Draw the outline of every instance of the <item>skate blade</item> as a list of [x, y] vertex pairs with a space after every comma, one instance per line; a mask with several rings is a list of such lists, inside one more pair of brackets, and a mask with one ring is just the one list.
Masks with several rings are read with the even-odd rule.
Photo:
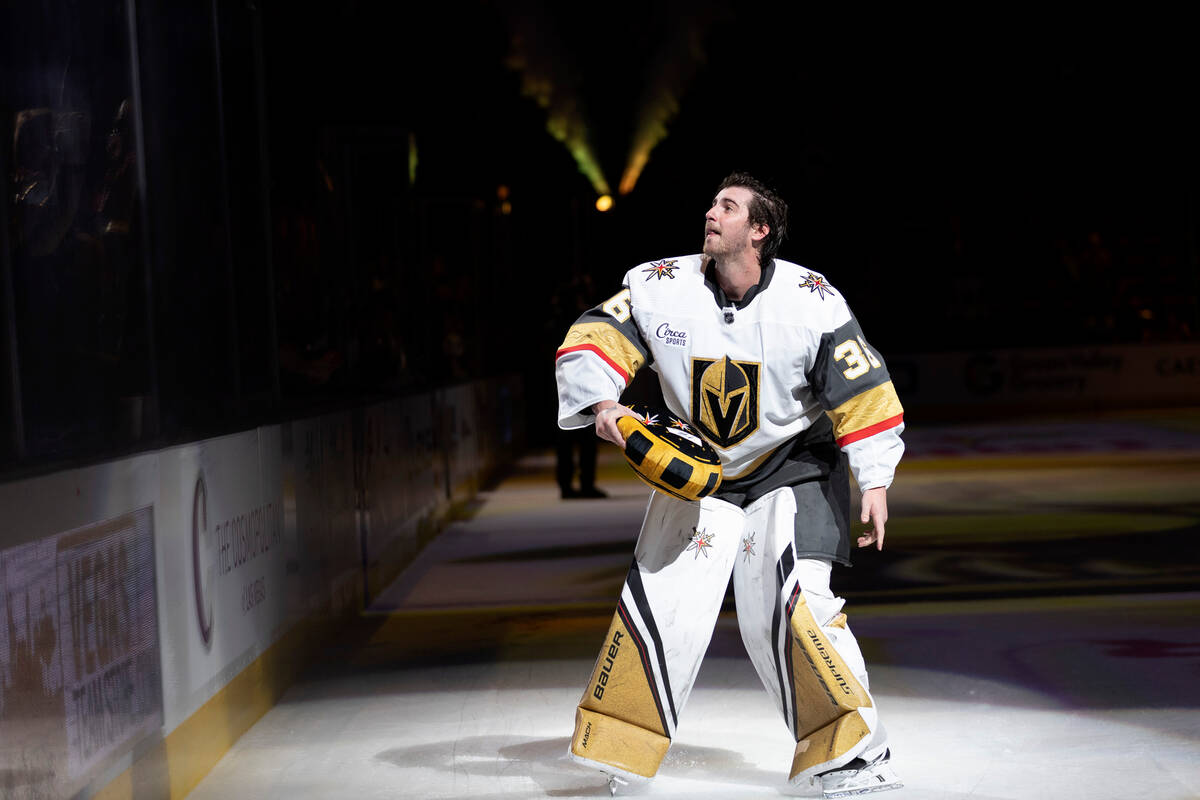
[[610, 792], [610, 796], [616, 796], [618, 787], [628, 786], [629, 781], [614, 775], [609, 774], [608, 776], [608, 788]]
[[832, 790], [823, 792], [823, 797], [826, 800], [835, 800], [839, 798], [851, 797], [874, 793], [881, 792], [902, 788], [903, 784], [899, 782], [890, 783], [871, 786], [870, 785], [850, 789]]

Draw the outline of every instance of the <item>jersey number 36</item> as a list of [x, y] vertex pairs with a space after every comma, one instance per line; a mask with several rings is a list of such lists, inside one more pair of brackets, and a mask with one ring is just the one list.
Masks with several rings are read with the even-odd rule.
[[612, 316], [620, 323], [626, 322], [630, 317], [630, 293], [629, 289], [624, 289], [602, 304], [601, 309]]
[[833, 357], [837, 361], [845, 361], [848, 367], [842, 372], [847, 380], [854, 380], [865, 374], [872, 368], [881, 368], [881, 362], [872, 352], [861, 335], [853, 339], [849, 339], [836, 346]]

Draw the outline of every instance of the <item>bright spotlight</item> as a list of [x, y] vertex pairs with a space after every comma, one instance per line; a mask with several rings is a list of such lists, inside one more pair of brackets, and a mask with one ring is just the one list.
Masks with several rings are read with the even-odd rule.
[[613, 204], [613, 200], [611, 196], [607, 194], [604, 194], [597, 198], [595, 205], [596, 209], [601, 212], [605, 212], [612, 208]]

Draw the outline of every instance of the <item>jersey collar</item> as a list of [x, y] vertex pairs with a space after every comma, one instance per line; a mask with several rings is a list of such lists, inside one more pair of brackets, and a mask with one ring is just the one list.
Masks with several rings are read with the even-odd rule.
[[759, 283], [749, 288], [741, 300], [733, 301], [729, 299], [719, 285], [716, 279], [714, 261], [707, 258], [704, 270], [704, 284], [713, 294], [719, 308], [727, 308], [731, 305], [739, 310], [744, 308], [761, 292], [766, 290], [773, 276], [775, 263], [773, 259], [763, 268]]

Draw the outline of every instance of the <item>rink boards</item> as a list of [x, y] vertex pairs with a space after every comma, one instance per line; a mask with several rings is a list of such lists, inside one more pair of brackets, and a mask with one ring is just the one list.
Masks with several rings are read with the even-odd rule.
[[50, 797], [69, 797], [82, 792], [117, 798], [149, 790], [155, 796], [183, 797], [246, 729], [270, 707], [337, 622], [357, 613], [433, 535], [451, 506], [472, 496], [480, 481], [520, 444], [519, 385], [501, 378], [228, 435], [1, 485], [0, 506], [7, 510], [0, 536], [0, 757], [5, 792], [19, 789]]

